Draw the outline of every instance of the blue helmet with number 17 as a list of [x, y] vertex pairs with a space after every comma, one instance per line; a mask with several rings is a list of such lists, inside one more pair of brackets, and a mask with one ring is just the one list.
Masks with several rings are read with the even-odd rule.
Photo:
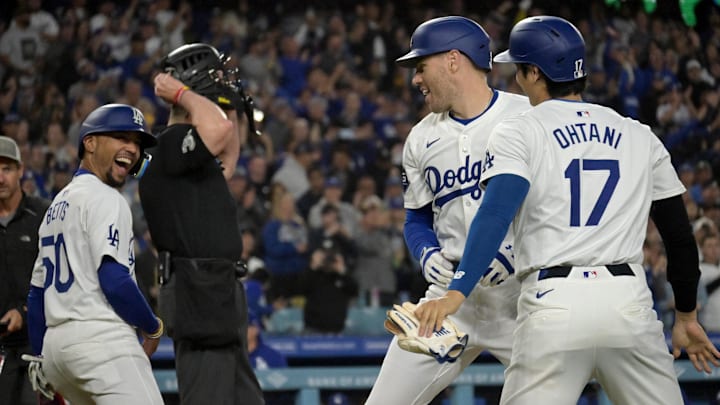
[[423, 23], [416, 28], [411, 38], [409, 52], [396, 60], [397, 64], [404, 67], [414, 67], [417, 63], [418, 59], [432, 55], [449, 51], [456, 49], [471, 59], [475, 66], [481, 69], [491, 69], [491, 61], [490, 38], [482, 27], [473, 20], [459, 16], [447, 16], [432, 19]]
[[522, 63], [535, 65], [551, 80], [555, 82], [568, 82], [588, 76], [585, 69], [585, 44], [582, 35], [575, 26], [563, 18], [551, 16], [536, 16], [523, 19], [512, 28], [509, 39], [509, 49], [495, 56], [493, 60], [499, 63]]

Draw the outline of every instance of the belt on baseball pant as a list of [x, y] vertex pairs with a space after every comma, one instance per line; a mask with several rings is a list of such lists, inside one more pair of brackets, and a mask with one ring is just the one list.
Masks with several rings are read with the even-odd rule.
[[[564, 278], [568, 277], [574, 266], [552, 266], [554, 267], [545, 268], [538, 271], [538, 281], [551, 278]], [[636, 276], [627, 262], [622, 264], [604, 265], [613, 276]]]

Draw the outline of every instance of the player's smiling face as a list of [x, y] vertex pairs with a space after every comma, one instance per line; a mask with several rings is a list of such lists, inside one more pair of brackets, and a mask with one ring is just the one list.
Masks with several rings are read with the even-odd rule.
[[87, 168], [97, 176], [104, 182], [112, 187], [117, 188], [121, 187], [124, 183], [131, 169], [137, 162], [140, 156], [140, 134], [133, 132], [113, 132], [92, 137], [91, 144], [86, 144], [86, 153], [90, 151], [89, 164]]
[[418, 88], [425, 98], [425, 101], [432, 112], [439, 113], [450, 110], [452, 106], [449, 97], [454, 87], [449, 79], [450, 75], [446, 66], [446, 57], [447, 53], [442, 53], [429, 56], [420, 60], [416, 66], [416, 70], [411, 83]]

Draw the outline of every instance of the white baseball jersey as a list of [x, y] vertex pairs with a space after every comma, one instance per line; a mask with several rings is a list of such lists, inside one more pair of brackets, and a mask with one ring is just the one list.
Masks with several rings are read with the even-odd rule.
[[[682, 404], [682, 398], [673, 367], [673, 357], [669, 352], [644, 274], [642, 246], [652, 201], [682, 194], [684, 190], [671, 164], [669, 154], [648, 127], [604, 107], [583, 102], [551, 99], [496, 126], [490, 138], [481, 180], [485, 181], [498, 174], [514, 174], [529, 180], [530, 190], [514, 219], [516, 271], [522, 281], [518, 307], [518, 321], [513, 337], [512, 360], [507, 369], [500, 403], [509, 405], [575, 403], [589, 380], [594, 378], [600, 383], [613, 403], [638, 404]], [[572, 266], [567, 276], [541, 277], [531, 271], [558, 265]], [[615, 275], [606, 264], [624, 264], [633, 275]]]
[[99, 285], [98, 272], [103, 256], [109, 256], [128, 268], [134, 280], [134, 247], [131, 212], [126, 201], [118, 191], [105, 184], [93, 174], [82, 171], [53, 200], [39, 229], [39, 254], [33, 271], [31, 285], [44, 288], [44, 311], [48, 328], [44, 337], [43, 352], [44, 358], [43, 369], [49, 382], [73, 404], [105, 403], [118, 405], [131, 403], [162, 404], [163, 400], [152, 373], [150, 361], [140, 345], [134, 329], [119, 317], [107, 301]]
[[482, 190], [478, 187], [486, 145], [493, 127], [506, 117], [517, 114], [530, 108], [526, 97], [495, 90], [495, 95], [490, 107], [479, 117], [465, 126], [449, 117], [448, 113], [430, 113], [413, 128], [406, 141], [403, 153], [403, 164], [406, 188], [404, 195], [405, 208], [418, 209], [432, 202], [435, 232], [443, 250], [455, 260], [459, 260], [462, 256], [469, 228], [482, 200]]
[[[503, 92], [495, 91], [490, 105], [483, 114], [464, 126], [445, 113], [431, 113], [413, 127], [404, 145], [403, 163], [405, 188], [404, 199], [406, 209], [417, 209], [431, 203], [434, 214], [434, 229], [441, 248], [452, 260], [459, 261], [462, 256], [469, 228], [482, 200], [482, 191], [479, 187], [479, 179], [487, 142], [493, 127], [503, 119], [529, 109], [530, 105], [526, 97]], [[519, 284], [513, 276], [499, 287], [487, 287], [477, 286], [455, 314], [449, 316], [461, 330], [468, 334], [469, 342], [459, 360], [454, 363], [439, 364], [432, 357], [408, 352], [399, 348], [393, 338], [378, 376], [366, 404], [427, 404], [443, 390], [484, 350], [488, 350], [499, 360], [507, 365], [510, 359]], [[446, 290], [432, 283], [423, 300], [445, 296]]]
[[667, 151], [648, 126], [621, 116], [609, 108], [588, 103], [557, 100], [549, 100], [518, 116], [511, 118], [496, 126], [490, 138], [481, 181], [503, 173], [518, 175], [529, 181], [530, 189], [513, 222], [515, 262], [518, 277], [540, 268], [561, 265], [587, 266], [620, 263], [643, 263], [642, 245], [645, 236], [651, 202], [682, 194], [685, 190], [676, 174]]
[[134, 280], [134, 247], [131, 212], [126, 201], [118, 191], [105, 184], [93, 174], [86, 173], [74, 177], [70, 184], [55, 197], [39, 229], [39, 254], [34, 267], [31, 283], [35, 286], [44, 288], [45, 315], [48, 328], [70, 320], [96, 320], [116, 323], [121, 327], [129, 327], [117, 314], [107, 301], [100, 287], [97, 272], [103, 256], [107, 255], [128, 268]]

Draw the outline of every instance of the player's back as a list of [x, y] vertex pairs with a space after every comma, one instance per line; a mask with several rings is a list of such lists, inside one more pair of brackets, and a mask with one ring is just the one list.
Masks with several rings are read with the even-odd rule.
[[39, 229], [39, 255], [33, 273], [33, 285], [45, 286], [45, 313], [48, 326], [55, 326], [70, 320], [100, 320], [126, 325], [108, 304], [100, 287], [97, 271], [104, 255], [109, 255], [128, 268], [134, 275], [134, 267], [131, 214], [126, 202], [119, 192], [101, 182], [96, 176], [86, 173], [75, 177], [53, 200]]
[[531, 185], [528, 195], [513, 225], [522, 232], [516, 233], [516, 251], [517, 267], [523, 271], [544, 266], [563, 265], [594, 265], [642, 262], [642, 247], [651, 201], [683, 193], [684, 189], [679, 182], [663, 145], [646, 125], [619, 115], [609, 108], [588, 103], [557, 100], [550, 100], [540, 104], [517, 119], [501, 124], [503, 133], [508, 126], [515, 126], [512, 137], [527, 145], [518, 149], [527, 155], [528, 173]]

